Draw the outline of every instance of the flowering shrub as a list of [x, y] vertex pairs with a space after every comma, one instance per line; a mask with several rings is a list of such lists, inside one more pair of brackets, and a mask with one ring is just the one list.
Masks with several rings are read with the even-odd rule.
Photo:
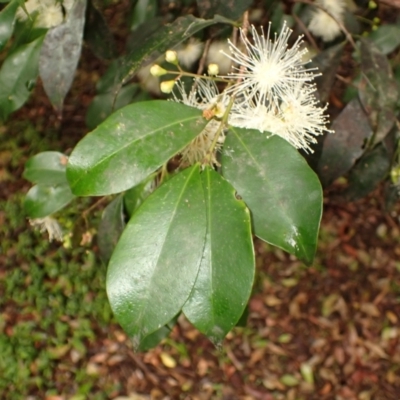
[[[84, 0], [53, 2], [49, 0], [11, 0], [0, 12], [0, 45], [8, 52], [0, 71], [0, 117], [4, 120], [27, 100], [32, 82], [40, 75], [45, 90], [60, 118], [65, 97], [71, 85], [79, 58], [83, 37], [99, 57], [113, 60], [107, 72], [97, 85], [99, 93], [88, 110], [87, 124], [93, 130], [81, 140], [69, 156], [51, 151], [38, 154], [27, 162], [23, 177], [35, 184], [26, 195], [24, 208], [32, 223], [49, 232], [50, 239], [60, 239], [63, 235], [54, 215], [80, 196], [100, 196], [109, 201], [98, 230], [99, 245], [104, 259], [108, 262], [107, 293], [115, 315], [138, 349], [145, 349], [162, 339], [181, 312], [202, 332], [217, 344], [233, 328], [244, 312], [251, 292], [255, 271], [253, 235], [294, 255], [307, 264], [311, 264], [315, 253], [322, 210], [322, 186], [351, 171], [346, 196], [365, 194], [387, 175], [393, 161], [398, 100], [397, 85], [387, 58], [377, 46], [363, 38], [356, 45], [344, 23], [345, 5], [325, 0], [294, 7], [293, 12], [304, 16], [304, 25], [323, 43], [337, 39], [309, 63], [306, 46], [301, 37], [294, 35], [282, 17], [276, 27], [269, 24], [265, 35], [262, 26], [249, 25], [248, 14], [237, 24], [249, 1], [233, 1], [229, 9], [220, 1], [198, 1], [199, 12], [204, 18], [187, 15], [154, 30], [144, 40], [133, 43], [126, 55], [116, 57], [111, 35], [99, 11]], [[347, 39], [355, 48], [361, 71], [356, 95], [349, 93], [350, 99], [333, 123], [328, 123], [327, 102], [344, 47], [341, 43], [343, 28]], [[194, 36], [218, 24], [230, 27], [240, 26], [238, 39], [234, 29], [231, 39], [204, 43]], [[151, 25], [134, 10], [132, 26], [137, 36]], [[169, 99], [148, 99], [132, 80], [135, 76], [150, 93]], [[379, 161], [379, 173], [366, 167], [366, 159], [373, 167]], [[321, 33], [321, 25], [332, 24], [326, 33]], [[397, 180], [390, 190], [396, 190]]]

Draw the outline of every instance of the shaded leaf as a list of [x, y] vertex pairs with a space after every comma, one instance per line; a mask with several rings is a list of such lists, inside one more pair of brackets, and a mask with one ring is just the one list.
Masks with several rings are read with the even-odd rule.
[[316, 56], [312, 60], [311, 67], [317, 67], [321, 75], [315, 78], [315, 81], [317, 85], [320, 101], [324, 103], [328, 101], [335, 78], [338, 66], [339, 66], [344, 47], [344, 43], [339, 44], [331, 47], [321, 52]]
[[68, 14], [67, 20], [62, 24], [51, 29], [47, 33], [41, 51], [39, 65], [40, 76], [46, 93], [55, 109], [61, 114], [64, 100], [66, 95], [71, 87], [80, 56], [81, 51], [85, 18], [86, 0], [75, 0], [74, 6]]
[[53, 186], [35, 185], [29, 190], [24, 200], [23, 209], [29, 218], [42, 218], [50, 215], [58, 211], [64, 207], [74, 199], [74, 195], [72, 194], [68, 184], [63, 184], [61, 185]]
[[400, 199], [400, 187], [398, 184], [394, 184], [390, 182], [386, 182], [384, 189], [385, 210], [388, 212], [392, 211], [397, 204]]
[[113, 36], [102, 14], [94, 5], [92, 1], [88, 2], [86, 21], [84, 32], [84, 37], [94, 54], [98, 57], [104, 59], [113, 59], [117, 54]]
[[362, 74], [359, 86], [359, 98], [368, 116], [374, 131], [373, 144], [380, 142], [388, 133], [391, 129], [396, 119], [395, 112], [395, 108], [398, 98], [398, 89], [391, 67], [387, 58], [374, 44], [362, 38], [360, 47], [361, 53], [361, 66]]
[[126, 190], [138, 184], [182, 149], [196, 136], [200, 133], [207, 123], [206, 119], [202, 118], [200, 110], [179, 103], [156, 100], [128, 105], [113, 114], [96, 129], [80, 141], [70, 156], [67, 168], [67, 177], [74, 193], [81, 196], [113, 194]]
[[101, 257], [104, 263], [108, 263], [112, 253], [126, 225], [124, 220], [123, 207], [123, 196], [120, 195], [111, 201], [103, 211], [98, 230], [98, 243]]
[[152, 62], [167, 50], [186, 40], [199, 31], [209, 26], [219, 23], [223, 23], [232, 24], [232, 21], [220, 16], [216, 16], [212, 19], [208, 20], [197, 18], [191, 15], [187, 15], [178, 18], [172, 23], [162, 26], [156, 31], [150, 35], [143, 41], [137, 41], [135, 46], [132, 47], [130, 53], [119, 60], [118, 75], [116, 81], [118, 84], [122, 85], [135, 74], [139, 67], [144, 66]]
[[189, 296], [197, 276], [203, 252], [206, 230], [206, 215], [203, 190], [198, 165], [183, 171], [158, 188], [134, 214], [122, 235], [110, 260], [107, 276], [107, 293], [112, 308], [118, 321], [133, 341], [135, 348], [139, 347], [143, 339], [162, 327], [179, 312]]
[[13, 32], [15, 21], [15, 15], [21, 1], [22, 0], [12, 0], [5, 8], [0, 11], [0, 51], [2, 50], [8, 41], [11, 36]]
[[194, 326], [216, 343], [220, 342], [235, 325], [240, 318], [247, 304], [251, 292], [254, 276], [255, 264], [249, 211], [243, 201], [238, 200], [235, 196], [235, 189], [216, 172], [210, 168], [206, 168], [201, 175], [203, 185], [207, 215], [207, 232], [203, 255], [198, 275], [195, 284], [188, 300], [183, 308], [183, 312]]
[[222, 166], [223, 174], [236, 190], [246, 203], [252, 214], [255, 233], [258, 237], [295, 255], [307, 264], [311, 263], [315, 253], [318, 233], [322, 210], [322, 191], [318, 178], [298, 151], [282, 138], [275, 136], [268, 138], [256, 130], [230, 128], [224, 146], [222, 157]]
[[370, 33], [369, 38], [375, 45], [379, 49], [382, 54], [387, 55], [393, 51], [400, 46], [400, 26], [395, 24], [384, 24], [379, 26], [376, 30]]
[[68, 159], [65, 155], [59, 152], [51, 151], [46, 151], [38, 154], [32, 157], [26, 162], [23, 177], [33, 183], [44, 185], [48, 185], [67, 184], [66, 173], [66, 166]]
[[18, 47], [13, 53], [9, 55], [2, 65], [0, 72], [0, 119], [4, 120], [14, 111], [20, 108], [28, 98], [36, 80], [38, 75], [38, 62], [40, 49], [44, 38], [43, 36], [28, 44]]
[[157, 10], [157, 0], [139, 0], [133, 10], [131, 17], [130, 26], [131, 30], [134, 30], [144, 23], [148, 22], [156, 16]]
[[212, 0], [214, 1], [206, 0], [197, 0], [197, 4], [199, 11], [201, 17], [206, 18], [210, 18], [217, 14], [233, 20], [239, 19], [242, 15], [252, 4], [254, 0]]
[[151, 178], [132, 188], [125, 192], [124, 197], [124, 205], [129, 216], [130, 216], [134, 213], [150, 194], [153, 190], [154, 186], [152, 176]]
[[140, 351], [147, 351], [155, 347], [156, 346], [165, 338], [170, 334], [177, 321], [177, 317], [176, 315], [169, 323], [162, 327], [158, 329], [154, 332], [143, 339], [138, 349]]
[[318, 174], [324, 187], [328, 186], [337, 178], [343, 175], [350, 170], [357, 160], [363, 153], [367, 141], [372, 135], [372, 130], [367, 117], [357, 97], [349, 103], [346, 106], [334, 121], [331, 127], [335, 133], [327, 135], [323, 144], [322, 154], [318, 166]]
[[388, 174], [390, 167], [390, 160], [388, 152], [384, 144], [380, 143], [373, 149], [362, 156], [350, 172], [348, 182], [349, 186], [342, 194], [347, 200], [352, 201], [362, 198], [371, 192]]
[[93, 129], [96, 127], [115, 111], [129, 104], [135, 94], [138, 92], [139, 88], [137, 84], [131, 84], [122, 88], [119, 92], [116, 98], [113, 93], [103, 93], [98, 95], [94, 97], [91, 103], [88, 108], [85, 120], [86, 124], [89, 129]]

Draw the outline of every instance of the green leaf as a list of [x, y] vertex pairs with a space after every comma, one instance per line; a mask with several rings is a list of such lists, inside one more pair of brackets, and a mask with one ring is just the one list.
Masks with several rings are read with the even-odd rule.
[[19, 0], [12, 0], [5, 8], [0, 11], [0, 51], [2, 50], [8, 41], [12, 34], [14, 29], [15, 19], [15, 15], [21, 1]]
[[250, 213], [243, 201], [239, 200], [235, 197], [235, 189], [223, 178], [216, 172], [207, 167], [201, 175], [205, 197], [207, 216], [207, 230], [205, 246], [199, 272], [191, 294], [183, 309], [185, 315], [195, 327], [205, 334], [215, 343], [220, 342], [224, 337], [235, 325], [240, 318], [247, 304], [251, 292], [254, 276], [255, 264], [251, 229]]
[[133, 341], [135, 347], [138, 348], [144, 338], [163, 326], [179, 312], [189, 296], [197, 276], [203, 252], [206, 232], [206, 214], [202, 184], [198, 165], [183, 171], [158, 188], [134, 214], [123, 233], [111, 258], [108, 269], [106, 285], [109, 301], [118, 321]]
[[202, 118], [200, 110], [179, 103], [156, 100], [128, 105], [113, 114], [96, 129], [80, 141], [70, 156], [67, 168], [67, 176], [74, 194], [82, 196], [91, 195], [95, 196], [116, 193], [126, 190], [138, 184], [182, 149], [195, 137], [200, 133], [207, 123], [206, 119]]
[[117, 53], [113, 36], [101, 12], [94, 6], [93, 1], [88, 1], [87, 19], [85, 24], [84, 35], [85, 41], [88, 43], [91, 49], [96, 56], [103, 59], [111, 59], [115, 57]]
[[150, 194], [153, 190], [154, 183], [153, 182], [154, 177], [149, 177], [151, 178], [146, 180], [140, 184], [132, 188], [125, 192], [124, 197], [124, 205], [129, 216], [132, 216], [133, 214], [145, 200]]
[[170, 334], [177, 320], [177, 316], [175, 316], [169, 323], [162, 327], [157, 330], [143, 339], [138, 349], [138, 350], [143, 352], [151, 349], [158, 345], [160, 342]]
[[317, 67], [321, 75], [316, 77], [315, 81], [317, 85], [320, 101], [324, 103], [328, 101], [331, 91], [333, 85], [336, 78], [336, 73], [339, 66], [345, 43], [341, 43], [337, 45], [332, 46], [315, 56], [312, 60], [311, 67]]
[[89, 129], [93, 129], [96, 127], [108, 117], [113, 112], [125, 106], [130, 103], [134, 95], [138, 92], [139, 88], [137, 84], [131, 84], [122, 88], [119, 92], [116, 98], [112, 92], [100, 94], [94, 97], [87, 111], [85, 120], [86, 124]]
[[159, 29], [149, 36], [143, 41], [137, 41], [135, 46], [132, 47], [130, 53], [120, 59], [118, 71], [118, 75], [116, 80], [121, 86], [135, 74], [139, 67], [149, 64], [169, 49], [186, 40], [192, 36], [197, 32], [209, 26], [219, 23], [223, 23], [232, 24], [232, 21], [220, 16], [216, 16], [210, 20], [205, 20], [189, 15], [177, 18], [173, 23], [163, 25]]
[[318, 174], [324, 187], [328, 186], [337, 178], [343, 175], [350, 170], [360, 156], [363, 154], [365, 145], [368, 140], [372, 135], [372, 130], [365, 112], [358, 98], [354, 98], [341, 112], [334, 121], [331, 127], [335, 133], [327, 135], [324, 141], [322, 153], [318, 166]]
[[35, 185], [29, 190], [25, 198], [23, 206], [25, 213], [31, 218], [43, 218], [56, 212], [64, 207], [74, 199], [74, 195], [72, 193], [67, 183], [62, 185], [53, 186]]
[[41, 37], [26, 45], [21, 46], [8, 56], [2, 65], [0, 72], [0, 120], [4, 120], [14, 111], [20, 108], [28, 98], [36, 80], [38, 75], [38, 62], [40, 50], [44, 37]]
[[133, 10], [130, 20], [130, 29], [133, 30], [137, 29], [141, 25], [147, 22], [156, 16], [158, 6], [156, 0], [139, 0]]
[[66, 166], [68, 159], [65, 155], [59, 152], [51, 151], [43, 152], [36, 155], [31, 158], [26, 162], [23, 177], [33, 183], [43, 185], [48, 185], [48, 186], [67, 183], [66, 174]]
[[234, 20], [239, 19], [244, 12], [253, 4], [253, 0], [212, 0], [214, 1], [206, 0], [197, 0], [197, 5], [199, 10], [200, 16], [204, 18], [208, 18], [212, 17], [217, 14], [222, 15], [227, 18]]
[[123, 208], [123, 196], [120, 195], [107, 205], [103, 211], [98, 230], [98, 243], [101, 257], [104, 263], [108, 263], [112, 253], [125, 227]]
[[55, 109], [61, 114], [64, 100], [72, 84], [78, 62], [80, 57], [81, 51], [85, 18], [86, 0], [75, 0], [74, 6], [68, 14], [67, 20], [62, 24], [49, 30], [46, 35], [40, 55], [39, 67], [40, 75], [46, 93]]
[[318, 233], [322, 210], [322, 190], [318, 178], [295, 148], [278, 136], [267, 137], [256, 130], [230, 128], [224, 146], [222, 161], [223, 174], [236, 190], [246, 203], [252, 214], [255, 233], [258, 237], [295, 255], [307, 264], [311, 263], [315, 253]]
[[373, 145], [384, 139], [391, 129], [396, 121], [395, 108], [399, 95], [399, 91], [391, 67], [387, 58], [373, 43], [364, 39], [360, 40], [362, 78], [359, 87], [359, 98], [369, 118], [371, 124], [374, 130]]
[[395, 24], [385, 24], [380, 26], [374, 31], [369, 35], [369, 39], [374, 42], [375, 46], [379, 49], [382, 54], [387, 55], [393, 51], [400, 46], [400, 26]]

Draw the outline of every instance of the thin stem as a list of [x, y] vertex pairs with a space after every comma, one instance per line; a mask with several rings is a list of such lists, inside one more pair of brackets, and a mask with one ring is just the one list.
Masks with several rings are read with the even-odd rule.
[[199, 75], [196, 73], [192, 73], [186, 72], [182, 70], [178, 71], [173, 71], [167, 70], [168, 75], [169, 74], [178, 75], [176, 79], [178, 79], [182, 76], [186, 76], [191, 77], [198, 78], [220, 82], [228, 83], [230, 81], [229, 80], [212, 76], [204, 75]]
[[343, 23], [325, 8], [321, 5], [315, 2], [314, 2], [307, 0], [291, 0], [294, 2], [306, 4], [320, 9], [330, 16], [338, 25], [339, 27], [345, 35], [347, 39], [355, 50], [358, 51], [358, 48], [355, 43], [350, 33], [346, 28]]
[[295, 20], [300, 27], [301, 29], [304, 33], [308, 40], [315, 49], [319, 52], [320, 52], [320, 50], [316, 42], [310, 33], [306, 26], [300, 18], [294, 13], [292, 13], [292, 15]]

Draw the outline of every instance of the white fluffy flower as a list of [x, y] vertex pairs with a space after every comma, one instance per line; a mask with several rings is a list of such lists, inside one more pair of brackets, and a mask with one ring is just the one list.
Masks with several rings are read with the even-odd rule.
[[[62, 11], [61, 3], [54, 0], [29, 0], [24, 3], [26, 10], [31, 17], [37, 14], [34, 24], [36, 27], [49, 28], [60, 25], [63, 21], [64, 17]], [[28, 15], [22, 7], [19, 7], [17, 11], [16, 15], [19, 20], [24, 21], [28, 19]]]
[[212, 42], [209, 48], [207, 55], [206, 61], [206, 65], [213, 64], [217, 64], [219, 68], [219, 73], [223, 75], [229, 73], [231, 69], [232, 62], [230, 58], [226, 57], [225, 53], [229, 52], [229, 44], [225, 41], [216, 41]]
[[292, 86], [291, 90], [281, 97], [279, 107], [275, 102], [271, 102], [266, 105], [256, 101], [252, 101], [248, 103], [243, 102], [235, 105], [230, 116], [229, 123], [233, 126], [241, 127], [249, 129], [256, 129], [262, 132], [268, 132], [274, 135], [278, 135], [290, 143], [296, 148], [311, 152], [310, 144], [316, 142], [315, 137], [326, 132], [331, 132], [326, 126], [328, 118], [325, 113], [326, 107], [318, 107], [318, 102], [314, 95], [315, 87], [311, 85], [303, 85], [300, 83]]
[[58, 222], [53, 218], [48, 216], [43, 218], [38, 218], [29, 220], [31, 226], [39, 228], [40, 232], [45, 232], [46, 230], [49, 236], [49, 240], [50, 242], [54, 239], [58, 241], [63, 241], [63, 233], [61, 228]]
[[63, 15], [61, 5], [59, 2], [54, 4], [43, 7], [38, 16], [35, 22], [36, 27], [51, 28], [60, 25], [63, 21]]
[[[195, 89], [190, 91], [187, 95], [183, 84], [180, 80], [176, 85], [179, 93], [179, 97], [173, 92], [174, 100], [195, 108], [202, 110], [205, 117], [210, 120], [201, 133], [181, 152], [182, 158], [182, 163], [191, 165], [197, 162], [202, 162], [206, 157], [209, 152], [218, 130], [220, 126], [220, 122], [212, 118], [214, 117], [221, 118], [224, 114], [230, 98], [225, 94], [220, 94], [214, 81], [196, 79], [194, 83]], [[224, 141], [224, 137], [223, 132], [221, 132], [214, 150], [220, 149]], [[211, 162], [217, 165], [216, 155], [215, 150], [211, 156]]]
[[187, 43], [181, 46], [177, 50], [177, 56], [180, 64], [187, 68], [191, 68], [196, 61], [200, 59], [204, 46], [205, 45], [196, 39], [190, 39]]
[[[315, 2], [323, 8], [323, 9], [319, 8], [313, 11], [311, 19], [308, 26], [309, 30], [317, 37], [321, 37], [323, 41], [328, 42], [333, 40], [341, 34], [341, 29], [336, 20], [337, 20], [343, 23], [344, 13], [346, 5], [345, 0], [318, 0]], [[325, 9], [328, 13], [323, 10]]]
[[[303, 83], [311, 81], [317, 74], [313, 72], [315, 69], [306, 69], [303, 55], [307, 52], [306, 48], [301, 49], [302, 41], [300, 36], [295, 42], [291, 48], [288, 47], [288, 40], [292, 32], [285, 23], [279, 35], [275, 34], [274, 41], [270, 40], [270, 30], [271, 24], [269, 24], [267, 35], [265, 38], [263, 31], [260, 36], [254, 27], [251, 28], [254, 44], [240, 30], [241, 40], [246, 48], [244, 52], [230, 42], [231, 55], [223, 53], [236, 63], [235, 72], [227, 77], [230, 78], [239, 79], [239, 82], [232, 86], [229, 90], [230, 92], [234, 91], [239, 94], [245, 92], [252, 97], [257, 96], [259, 101], [263, 104], [266, 100], [270, 101], [274, 99], [278, 96], [284, 96], [292, 87], [297, 82]], [[240, 69], [244, 67], [244, 71]]]

